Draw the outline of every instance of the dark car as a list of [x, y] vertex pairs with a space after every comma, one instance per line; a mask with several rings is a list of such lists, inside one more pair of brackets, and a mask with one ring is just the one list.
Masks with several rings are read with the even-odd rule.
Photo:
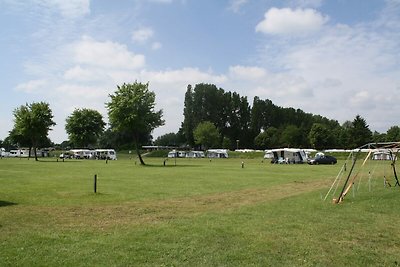
[[327, 155], [321, 155], [314, 158], [308, 160], [308, 164], [314, 165], [323, 164], [335, 164], [337, 163], [337, 159], [335, 157]]

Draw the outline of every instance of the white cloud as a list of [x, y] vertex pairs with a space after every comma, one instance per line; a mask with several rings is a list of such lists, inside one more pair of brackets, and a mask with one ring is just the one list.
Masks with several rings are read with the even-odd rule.
[[225, 75], [215, 75], [210, 72], [205, 72], [201, 71], [197, 68], [182, 68], [184, 69], [171, 70], [151, 72], [147, 71], [143, 71], [141, 74], [142, 79], [150, 81], [153, 83], [168, 84], [168, 85], [172, 84], [181, 83], [187, 84], [190, 83], [194, 84], [195, 83], [207, 82], [212, 83], [221, 83], [227, 80]]
[[284, 8], [280, 9], [276, 8], [271, 8], [266, 12], [264, 16], [264, 20], [257, 24], [256, 28], [256, 32], [260, 32], [268, 34], [287, 35], [303, 35], [314, 32], [320, 30], [323, 25], [328, 21], [328, 17], [322, 15], [314, 9], [297, 9], [293, 10], [289, 8]]
[[118, 43], [109, 41], [101, 42], [97, 41], [90, 37], [84, 36], [82, 39], [72, 45], [71, 50], [72, 48], [73, 58], [74, 62], [78, 64], [93, 66], [107, 68], [130, 69], [137, 69], [143, 67], [145, 64], [145, 57], [142, 55], [137, 55], [129, 51], [126, 46]]
[[64, 73], [63, 78], [67, 80], [84, 81], [88, 81], [92, 80], [95, 74], [94, 74], [92, 70], [87, 69], [83, 69], [81, 66], [77, 65], [72, 68], [69, 69]]
[[158, 50], [162, 48], [162, 44], [159, 42], [153, 42], [151, 46], [152, 50]]
[[234, 79], [253, 80], [257, 80], [263, 78], [266, 74], [266, 70], [262, 68], [258, 67], [241, 66], [237, 65], [238, 66], [233, 66], [229, 67], [229, 73], [231, 78]]
[[61, 0], [35, 0], [39, 5], [46, 6], [49, 8], [52, 8], [58, 10], [64, 17], [71, 18], [75, 18], [80, 17], [86, 15], [90, 13], [90, 0], [67, 0], [69, 1]]
[[290, 5], [295, 7], [299, 7], [306, 8], [304, 7], [316, 8], [320, 7], [322, 4], [323, 0], [291, 0], [290, 3]]
[[244, 5], [249, 1], [247, 0], [231, 0], [230, 2], [229, 9], [236, 13], [238, 13], [243, 5]]
[[165, 4], [169, 4], [173, 2], [173, 0], [149, 0], [149, 2], [152, 2]]
[[16, 90], [18, 91], [22, 91], [28, 93], [38, 93], [44, 90], [48, 82], [44, 79], [39, 79], [35, 80], [32, 80], [25, 83], [20, 83], [22, 84], [17, 85]]
[[153, 37], [154, 33], [152, 29], [148, 27], [144, 27], [133, 31], [133, 32], [131, 37], [133, 42], [136, 43], [144, 43], [149, 39]]
[[[375, 22], [361, 23], [354, 25], [341, 25], [327, 26], [319, 33], [311, 38], [293, 39], [289, 41], [276, 40], [272, 43], [268, 43], [260, 56], [266, 68], [274, 69], [275, 74], [271, 74], [275, 79], [278, 73], [287, 77], [272, 86], [292, 92], [300, 92], [309, 96], [300, 100], [296, 97], [290, 97], [290, 93], [280, 97], [270, 89], [268, 82], [259, 88], [257, 93], [265, 95], [280, 105], [286, 105], [301, 108], [306, 111], [337, 119], [342, 122], [346, 120], [352, 120], [356, 114], [362, 114], [373, 128], [373, 130], [386, 131], [389, 125], [397, 125], [395, 107], [400, 100], [400, 91], [396, 89], [399, 83], [400, 71], [396, 62], [400, 62], [399, 34], [392, 30], [393, 25], [397, 25], [393, 19], [384, 25], [379, 17]], [[285, 85], [285, 81], [294, 81], [296, 76], [300, 79], [296, 82]], [[271, 46], [276, 50], [271, 53]], [[385, 21], [389, 18], [383, 14]], [[386, 124], [386, 128], [382, 127]]]

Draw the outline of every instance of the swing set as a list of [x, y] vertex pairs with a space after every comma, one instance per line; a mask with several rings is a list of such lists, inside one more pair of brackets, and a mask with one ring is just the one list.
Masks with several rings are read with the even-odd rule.
[[[397, 175], [396, 166], [397, 157], [400, 150], [400, 142], [387, 142], [383, 143], [369, 143], [351, 151], [323, 200], [325, 201], [329, 195], [335, 196], [340, 185], [342, 185], [339, 196], [333, 199], [333, 203], [338, 204], [342, 202], [351, 189], [353, 189], [353, 195], [355, 194], [355, 190], [359, 190], [363, 178], [368, 176], [368, 187], [371, 192], [371, 183], [373, 182], [373, 178], [383, 178], [383, 183], [385, 187], [400, 186], [400, 183]], [[366, 155], [362, 162], [358, 160], [365, 155]], [[346, 169], [350, 166], [349, 170]], [[358, 182], [357, 188], [355, 187]]]

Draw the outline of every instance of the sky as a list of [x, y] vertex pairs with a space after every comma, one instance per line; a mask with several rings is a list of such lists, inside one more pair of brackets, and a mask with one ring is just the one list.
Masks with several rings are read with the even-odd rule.
[[354, 119], [358, 114], [364, 118], [372, 131], [385, 132], [392, 126], [399, 126], [400, 102], [400, 0], [187, 0], [0, 0], [0, 139], [4, 139], [13, 127], [13, 111], [21, 105], [42, 101], [49, 103], [56, 123], [49, 135], [52, 141], [58, 143], [68, 139], [65, 129], [65, 120], [76, 108], [88, 108], [98, 110], [107, 122], [107, 110], [105, 105], [120, 84], [136, 82], [149, 83], [149, 88], [156, 93], [156, 109], [163, 109], [165, 125], [154, 130], [153, 137], [172, 132], [177, 132], [183, 120], [184, 95], [188, 84], [209, 83], [247, 97], [250, 104], [255, 96], [271, 100], [276, 105], [296, 108], [343, 122]]

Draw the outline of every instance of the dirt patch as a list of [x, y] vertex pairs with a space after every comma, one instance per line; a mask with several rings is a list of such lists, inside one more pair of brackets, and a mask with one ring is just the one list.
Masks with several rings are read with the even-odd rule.
[[295, 182], [263, 189], [250, 189], [206, 195], [162, 200], [135, 202], [127, 202], [115, 205], [60, 207], [27, 207], [15, 206], [15, 214], [13, 211], [13, 216], [27, 216], [33, 218], [38, 218], [26, 223], [32, 227], [32, 223], [38, 226], [44, 224], [50, 226], [54, 226], [73, 229], [77, 227], [87, 228], [108, 229], [111, 227], [129, 225], [154, 224], [164, 222], [178, 218], [191, 217], [199, 215], [208, 212], [228, 212], [245, 206], [249, 206], [277, 200], [314, 191], [323, 187], [329, 186], [329, 181], [313, 181], [311, 182]]

